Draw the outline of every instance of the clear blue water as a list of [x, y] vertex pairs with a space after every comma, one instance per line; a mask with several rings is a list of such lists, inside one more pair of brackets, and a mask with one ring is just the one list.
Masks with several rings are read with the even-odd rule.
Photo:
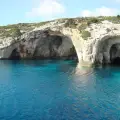
[[120, 120], [120, 67], [113, 67], [97, 68], [93, 69], [93, 68], [82, 67], [82, 68], [73, 61], [0, 61], [0, 120]]

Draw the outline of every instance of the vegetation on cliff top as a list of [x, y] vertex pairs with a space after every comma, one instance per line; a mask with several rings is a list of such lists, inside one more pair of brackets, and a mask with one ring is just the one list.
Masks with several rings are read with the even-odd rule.
[[87, 40], [88, 37], [91, 37], [91, 33], [88, 31], [84, 31], [86, 30], [82, 31], [81, 35], [82, 37], [83, 38], [85, 39], [83, 40]]
[[10, 25], [4, 26], [0, 26], [0, 37], [17, 37], [23, 34], [24, 33], [28, 32], [36, 28], [44, 25], [51, 22], [56, 22], [56, 26], [58, 23], [62, 23], [64, 27], [75, 28], [79, 30], [81, 32], [79, 33], [84, 33], [84, 31], [87, 27], [88, 26], [93, 23], [96, 23], [97, 24], [104, 20], [107, 20], [114, 23], [120, 24], [120, 15], [116, 15], [118, 16], [108, 16], [110, 17], [106, 16], [92, 17], [86, 17], [70, 18], [58, 19], [53, 21], [49, 21], [37, 23], [22, 23]]
[[49, 21], [45, 21], [47, 22], [33, 23], [22, 23], [10, 25], [4, 26], [0, 26], [0, 37], [17, 37], [23, 34], [24, 33], [28, 32], [36, 28], [37, 27], [39, 27], [46, 24], [47, 23], [51, 22]]

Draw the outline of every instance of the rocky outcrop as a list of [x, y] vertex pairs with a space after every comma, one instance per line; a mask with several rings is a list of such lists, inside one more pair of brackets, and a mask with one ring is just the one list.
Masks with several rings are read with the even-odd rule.
[[79, 63], [92, 65], [93, 64], [107, 64], [112, 63], [116, 61], [120, 61], [120, 24], [116, 24], [111, 22], [106, 21], [102, 21], [102, 22], [96, 24], [94, 23], [86, 27], [85, 30], [84, 34], [87, 34], [87, 37], [81, 33], [79, 29], [75, 28], [64, 27], [63, 24], [58, 24], [60, 23], [54, 24], [55, 23], [45, 25], [41, 27], [36, 28], [33, 30], [24, 34], [20, 37], [16, 38], [4, 38], [4, 40], [0, 40], [2, 43], [0, 45], [0, 58], [3, 59], [55, 59], [53, 58], [58, 59], [64, 58], [68, 59], [72, 58], [78, 59]]
[[71, 40], [68, 36], [66, 36], [59, 32], [58, 34], [57, 32], [49, 29], [45, 30], [35, 30], [25, 34], [20, 37], [19, 40], [16, 40], [17, 42], [10, 43], [5, 47], [2, 46], [1, 50], [0, 51], [0, 58], [3, 59], [78, 59], [75, 57], [77, 57], [75, 49]]
[[101, 22], [103, 23], [97, 24], [93, 24], [89, 26], [86, 30], [87, 30], [91, 33], [91, 37], [89, 37], [87, 41], [86, 40], [83, 48], [88, 48], [86, 49], [82, 49], [83, 51], [82, 53], [83, 59], [81, 59], [82, 61], [89, 62], [91, 64], [97, 63], [98, 64], [108, 64], [112, 63], [113, 60], [119, 57], [120, 57], [119, 45], [120, 43], [120, 24], [114, 24], [110, 22], [106, 21]]

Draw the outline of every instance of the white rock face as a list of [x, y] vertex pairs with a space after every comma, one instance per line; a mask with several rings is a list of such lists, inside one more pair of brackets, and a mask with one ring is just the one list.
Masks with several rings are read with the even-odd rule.
[[22, 55], [23, 52], [23, 57], [35, 57], [39, 58], [37, 57], [45, 58], [60, 57], [58, 58], [62, 57], [66, 57], [71, 55], [70, 50], [71, 48], [72, 50], [73, 45], [71, 39], [66, 36], [65, 36], [60, 33], [55, 32], [50, 30], [35, 30], [37, 31], [33, 31], [27, 34], [22, 36], [22, 41], [20, 42], [20, 46], [22, 46], [24, 50], [21, 50], [21, 47], [19, 47], [19, 51]]
[[[112, 46], [116, 44], [119, 44], [120, 42], [120, 24], [114, 24], [110, 22], [106, 21], [104, 21], [100, 24], [92, 24], [88, 29], [87, 27], [88, 32], [90, 28], [91, 29], [93, 30], [89, 32], [91, 32], [91, 36], [85, 44], [88, 49], [88, 45], [86, 44], [90, 43], [89, 46], [91, 46], [89, 52], [90, 53], [85, 52], [86, 57], [87, 55], [88, 60], [91, 64], [94, 63], [101, 63], [99, 64], [107, 63], [111, 63], [111, 56], [112, 58], [110, 51], [112, 50]], [[85, 61], [86, 61], [86, 59], [82, 60]]]
[[7, 44], [5, 44], [7, 46], [4, 46], [5, 40], [3, 43], [0, 49], [0, 59], [19, 59], [17, 58], [26, 59], [43, 59], [48, 58], [62, 59], [60, 58], [69, 59], [67, 58], [73, 59], [77, 56], [75, 56], [76, 51], [75, 50], [71, 39], [67, 36], [66, 36], [59, 32], [53, 31], [49, 29], [50, 30], [45, 30], [41, 29], [43, 30], [35, 30], [25, 34], [16, 42], [13, 40], [9, 39]]
[[8, 59], [10, 56], [13, 50], [17, 48], [19, 45], [19, 43], [14, 43], [16, 44], [13, 44], [7, 47], [1, 49], [0, 52], [0, 59]]
[[80, 63], [91, 64], [99, 63], [100, 64], [106, 64], [111, 63], [114, 58], [120, 57], [120, 24], [116, 24], [106, 21], [101, 22], [103, 23], [97, 24], [91, 24], [86, 30], [90, 32], [91, 33], [91, 37], [90, 38], [89, 36], [87, 40], [84, 40], [81, 36], [80, 31], [77, 29], [65, 28], [61, 26], [63, 25], [52, 24], [52, 23], [35, 29], [32, 31], [21, 36], [21, 37], [18, 42], [14, 43], [13, 39], [11, 38], [6, 38], [4, 41], [0, 42], [0, 57], [1, 59], [5, 58], [9, 58], [14, 50], [17, 49], [17, 53], [18, 52], [20, 57], [25, 58], [29, 58], [33, 57], [37, 58], [38, 57], [43, 58], [41, 57], [48, 58], [57, 57], [59, 58], [68, 56], [72, 56], [75, 54], [75, 50], [71, 52], [71, 48], [72, 50], [74, 45], [77, 55], [78, 59]]
[[[103, 21], [102, 23], [98, 24], [93, 24], [86, 28], [86, 31], [89, 31], [91, 33], [91, 37], [90, 37], [86, 40], [83, 39], [77, 30], [72, 30], [70, 33], [70, 30], [63, 31], [64, 35], [66, 33], [70, 35], [72, 41], [75, 47], [78, 57], [80, 63], [89, 64], [96, 64], [94, 63], [103, 64], [108, 64], [112, 62], [111, 60], [117, 58], [115, 57], [120, 57], [119, 53], [120, 53], [118, 48], [120, 41], [120, 24], [115, 24], [108, 21]], [[113, 46], [115, 46], [115, 47], [113, 50]], [[115, 49], [117, 50], [115, 51], [114, 49]], [[113, 53], [110, 52], [112, 51]]]

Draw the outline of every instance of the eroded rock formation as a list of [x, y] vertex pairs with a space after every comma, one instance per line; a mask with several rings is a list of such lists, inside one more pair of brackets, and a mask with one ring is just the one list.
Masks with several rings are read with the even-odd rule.
[[[120, 24], [114, 24], [110, 22], [106, 21], [103, 21], [103, 22], [97, 25], [98, 24], [93, 24], [88, 28], [86, 29], [91, 32], [91, 36], [92, 37], [88, 38], [88, 42], [86, 43], [86, 47], [89, 46], [91, 46], [90, 51], [86, 51], [85, 55], [88, 59], [88, 62], [93, 63], [104, 64], [108, 64], [112, 63], [115, 59], [120, 57], [120, 48], [119, 50], [120, 44]], [[85, 58], [84, 61], [86, 61]]]
[[7, 45], [6, 42], [3, 42], [4, 44], [0, 45], [0, 58], [3, 59], [55, 59], [59, 59], [63, 58], [68, 59], [78, 59], [79, 63], [92, 65], [93, 64], [101, 64], [118, 63], [120, 60], [120, 24], [116, 24], [106, 21], [102, 21], [101, 23], [93, 24], [89, 25], [85, 30], [89, 32], [89, 36], [85, 39], [83, 38], [81, 33], [78, 29], [66, 27], [62, 27], [64, 26], [58, 24], [54, 25], [48, 24], [46, 25], [35, 29], [22, 35], [21, 37], [14, 39], [9, 38], [5, 38], [5, 41], [7, 40]]
[[21, 37], [19, 41], [1, 49], [0, 51], [0, 55], [1, 59], [76, 59], [77, 61], [77, 56], [76, 51], [73, 44], [71, 39], [70, 38], [66, 36], [61, 33], [56, 33], [55, 31], [51, 31], [50, 29], [48, 30], [40, 30], [32, 31], [28, 33], [27, 33], [22, 36]]

